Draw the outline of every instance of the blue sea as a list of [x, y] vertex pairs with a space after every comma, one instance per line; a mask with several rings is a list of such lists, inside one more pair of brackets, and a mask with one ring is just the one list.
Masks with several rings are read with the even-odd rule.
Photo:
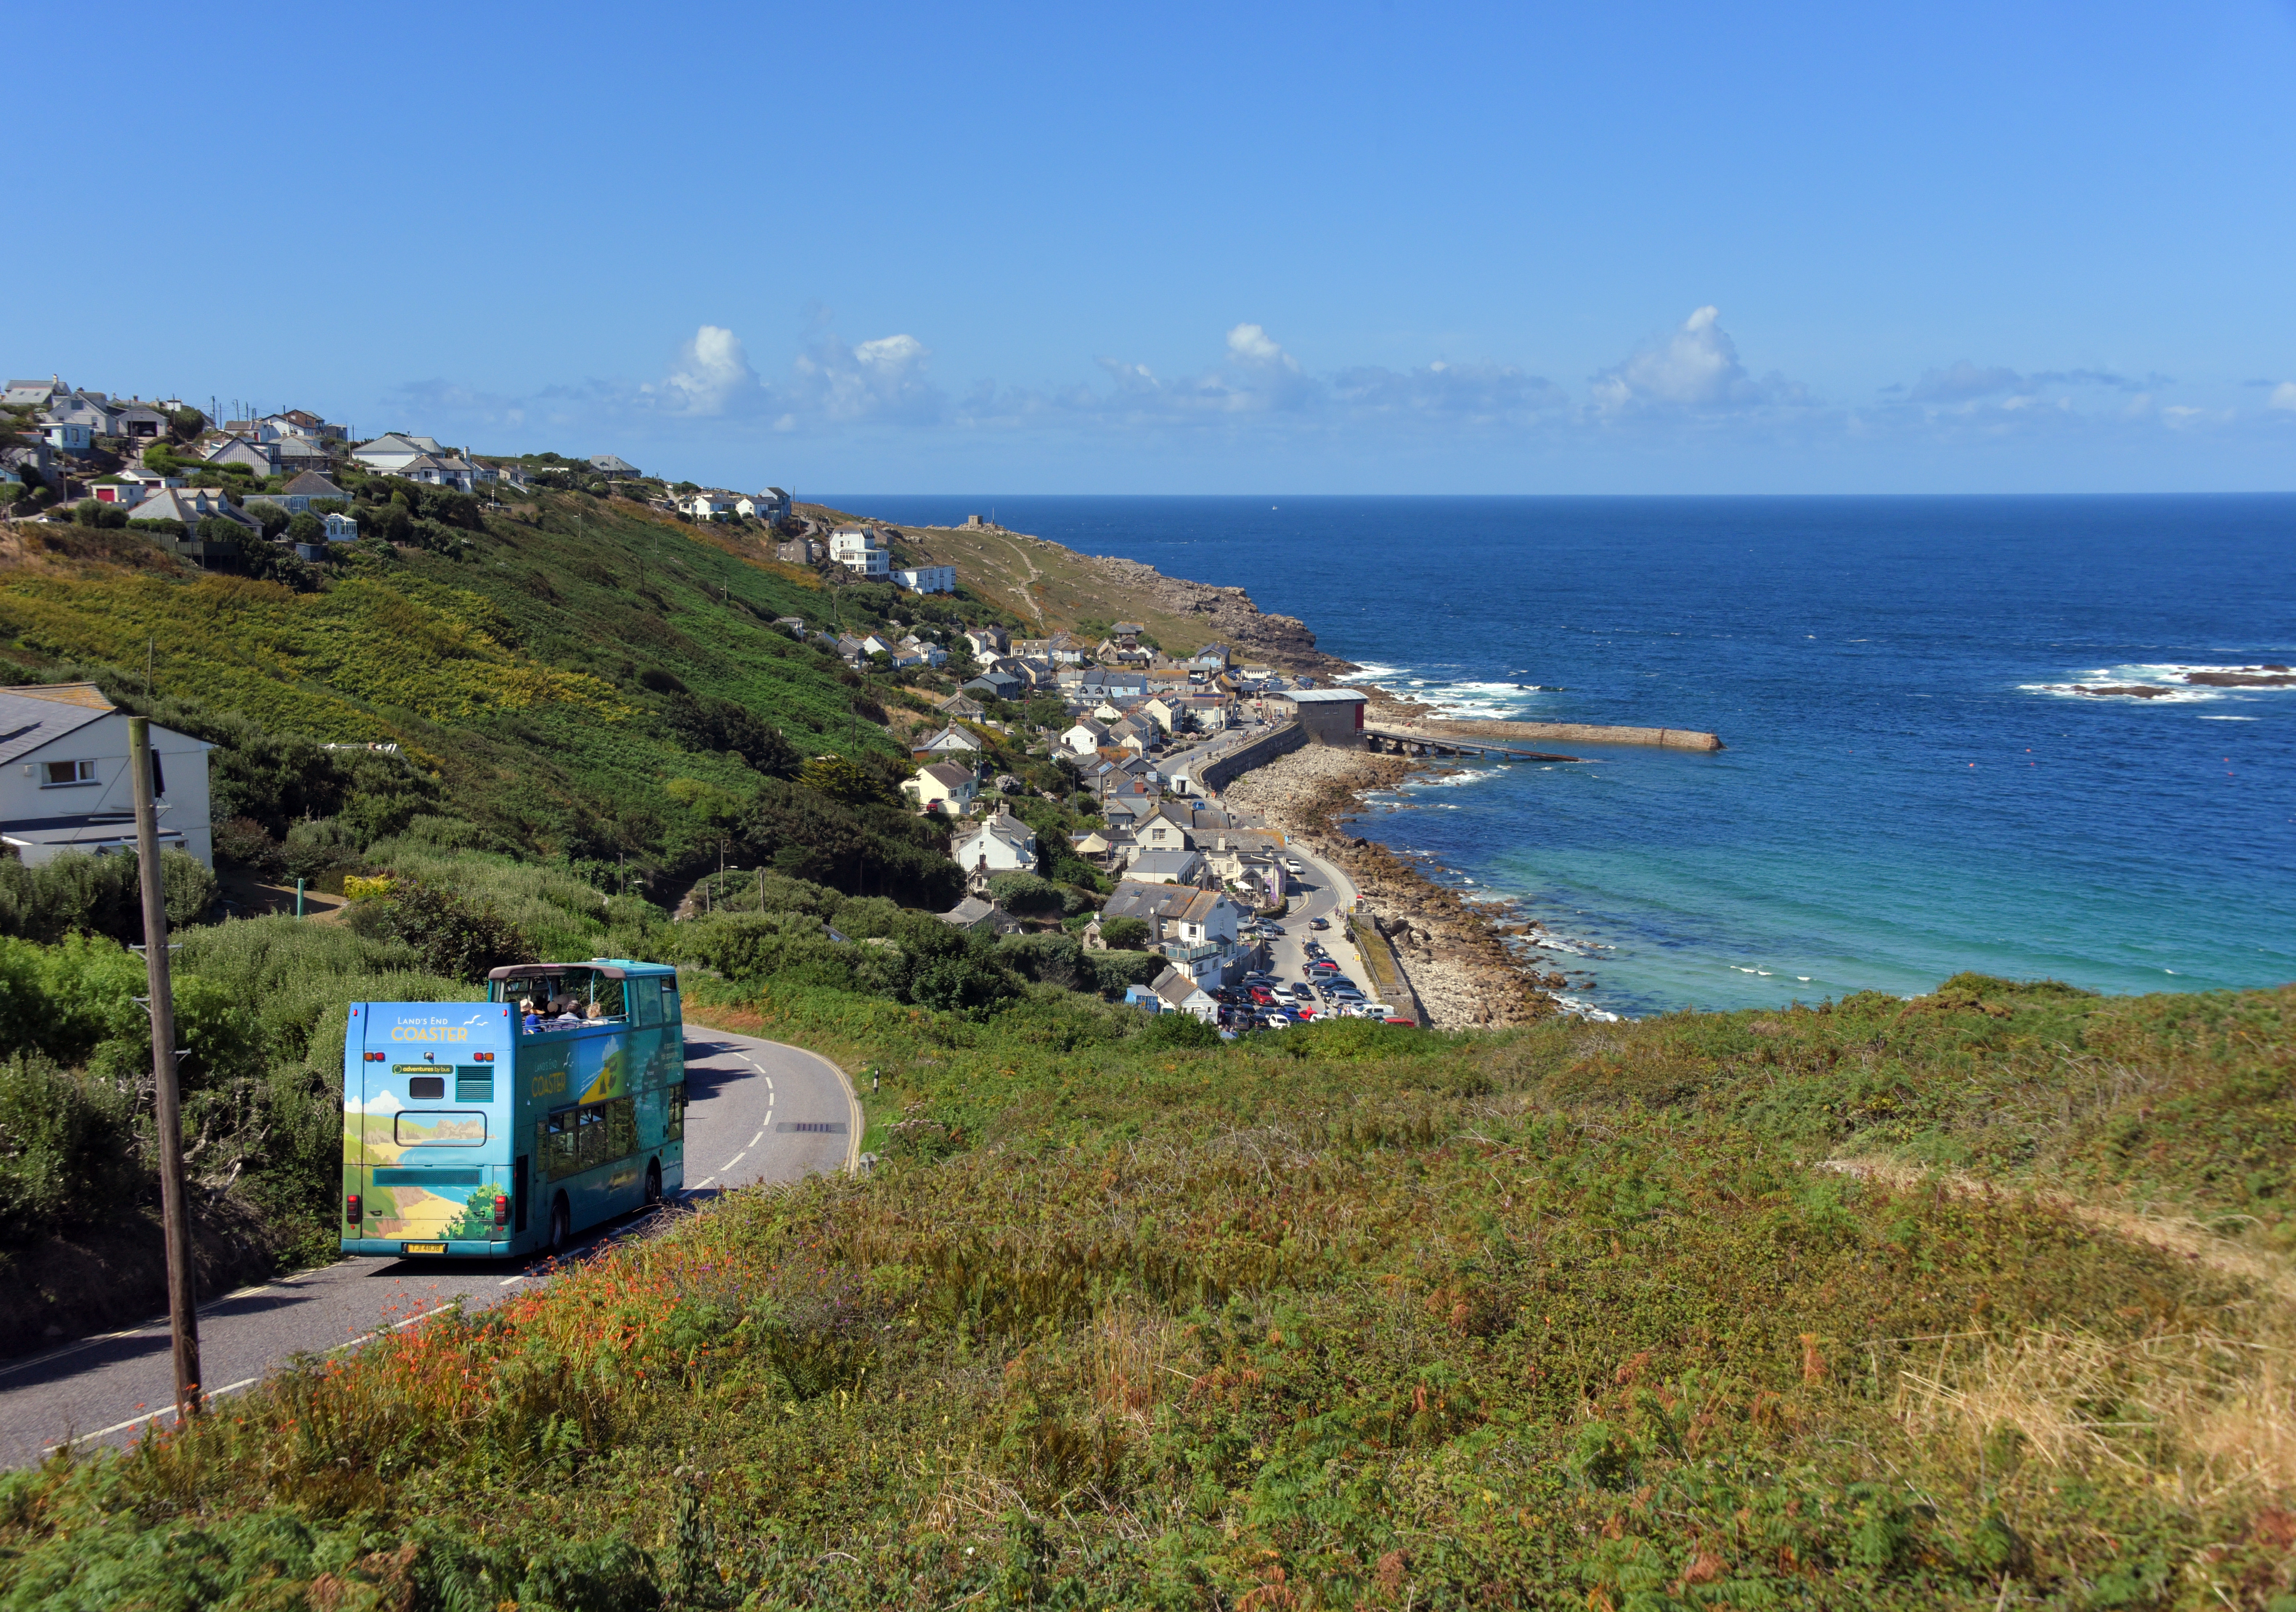
[[[1421, 777], [1370, 808], [1358, 831], [1414, 855], [1463, 891], [1519, 901], [1587, 1010], [1621, 1015], [1814, 1002], [1867, 989], [1913, 994], [1964, 969], [2120, 993], [2272, 985], [2296, 978], [2296, 688], [2214, 687], [2185, 681], [2193, 672], [2296, 665], [2296, 496], [1550, 498], [1546, 497], [883, 497], [850, 495], [839, 502], [898, 522], [953, 522], [973, 511], [1089, 552], [1129, 556], [1176, 576], [1246, 587], [1261, 608], [1305, 618], [1327, 651], [1460, 716], [1709, 729], [1725, 740], [1721, 753], [1570, 747], [1581, 762], [1472, 766]], [[2079, 687], [2157, 690], [2155, 696], [2079, 693]]]

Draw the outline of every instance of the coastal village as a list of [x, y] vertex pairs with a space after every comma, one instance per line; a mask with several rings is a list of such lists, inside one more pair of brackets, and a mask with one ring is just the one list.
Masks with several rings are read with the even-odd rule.
[[[915, 534], [803, 505], [779, 486], [746, 493], [651, 477], [619, 455], [486, 455], [406, 430], [366, 438], [307, 410], [239, 411], [91, 390], [56, 378], [8, 380], [0, 405], [15, 431], [0, 453], [0, 505], [15, 520], [133, 532], [193, 568], [310, 587], [370, 544], [452, 544], [476, 512], [539, 492], [574, 491], [638, 503], [665, 520], [719, 529], [758, 557], [824, 579], [825, 611], [773, 624], [859, 675], [933, 695], [931, 718], [901, 734], [912, 765], [899, 791], [916, 814], [944, 821], [965, 893], [942, 921], [988, 937], [1054, 926], [1075, 931], [1087, 950], [1122, 945], [1162, 957], [1163, 971], [1125, 993], [1142, 1011], [1189, 1013], [1229, 1035], [1332, 1016], [1450, 1027], [1518, 1021], [1549, 1011], [1566, 981], [1494, 921], [1370, 843], [1335, 831], [1338, 814], [1363, 789], [1392, 783], [1414, 763], [1366, 753], [1365, 712], [1383, 693], [1331, 683], [1343, 671], [1296, 621], [1261, 616], [1239, 592], [1174, 582], [1129, 561], [1097, 561], [1123, 597], [1177, 592], [1196, 618], [1237, 626], [1278, 653], [1210, 640], [1169, 652], [1142, 621], [1111, 620], [1098, 632], [1018, 630], [997, 611], [968, 611], [961, 569], [913, 552]], [[58, 817], [51, 799], [0, 804], [0, 831], [27, 863], [123, 843], [121, 803]], [[1054, 876], [1056, 863], [1087, 871], [1103, 888], [1095, 909], [1054, 924], [1007, 901]], [[867, 584], [956, 608], [847, 621], [839, 590]], [[1013, 809], [1020, 797], [1083, 801], [1093, 820], [1051, 847]], [[18, 690], [12, 698], [36, 715], [25, 757], [65, 733], [84, 749], [94, 731], [59, 716], [55, 700]], [[171, 841], [210, 865], [214, 855], [202, 793]], [[1056, 767], [1057, 790], [996, 768], [994, 753], [1019, 751]], [[120, 757], [75, 755], [73, 764], [116, 769]], [[1007, 536], [976, 514], [964, 531]]]

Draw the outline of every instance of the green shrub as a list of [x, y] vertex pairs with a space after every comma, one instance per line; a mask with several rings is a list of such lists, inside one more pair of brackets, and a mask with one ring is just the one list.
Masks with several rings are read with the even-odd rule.
[[1127, 951], [1143, 947], [1150, 937], [1150, 929], [1145, 921], [1136, 917], [1119, 917], [1106, 921], [1102, 926], [1101, 937], [1111, 951]]
[[398, 939], [413, 947], [426, 970], [452, 979], [477, 981], [495, 967], [539, 960], [532, 942], [487, 898], [472, 898], [446, 885], [399, 872], [388, 896], [352, 904], [348, 912], [356, 932], [371, 939]]
[[1224, 1045], [1217, 1027], [1190, 1013], [1165, 1010], [1150, 1017], [1133, 1039], [1142, 1049], [1199, 1049]]
[[317, 880], [332, 870], [357, 863], [363, 840], [344, 817], [331, 817], [294, 822], [288, 831], [281, 855], [287, 874], [307, 880]]
[[1129, 986], [1151, 984], [1170, 962], [1160, 953], [1115, 949], [1079, 953], [1080, 962], [1091, 970], [1096, 990], [1103, 995], [1116, 996]]
[[247, 870], [261, 878], [276, 879], [287, 873], [287, 863], [282, 847], [260, 824], [250, 817], [237, 816], [223, 820], [213, 827], [212, 852], [218, 862]]
[[1012, 871], [992, 874], [989, 880], [990, 892], [1007, 911], [1022, 915], [1058, 915], [1067, 904], [1067, 893], [1059, 886], [1028, 871]]
[[43, 1232], [94, 1215], [112, 1214], [137, 1195], [140, 1158], [128, 1091], [107, 1081], [74, 1076], [42, 1053], [20, 1048], [0, 1064], [0, 1240], [20, 1243]]
[[196, 922], [207, 916], [219, 892], [219, 883], [210, 870], [187, 853], [173, 849], [162, 849], [160, 861], [163, 904], [169, 929]]
[[81, 526], [93, 528], [124, 529], [129, 522], [127, 509], [118, 504], [88, 497], [76, 505], [73, 512], [75, 521]]

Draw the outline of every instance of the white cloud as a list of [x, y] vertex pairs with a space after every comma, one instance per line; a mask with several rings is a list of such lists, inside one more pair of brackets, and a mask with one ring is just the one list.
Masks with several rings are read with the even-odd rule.
[[904, 333], [867, 340], [850, 347], [825, 331], [793, 364], [791, 382], [773, 390], [783, 412], [800, 420], [849, 423], [881, 421], [922, 424], [940, 416], [946, 410], [946, 397], [924, 378], [931, 350], [915, 337]]
[[748, 362], [742, 341], [731, 330], [704, 323], [682, 350], [677, 367], [660, 382], [643, 386], [639, 390], [668, 413], [692, 416], [712, 416], [747, 410], [744, 405], [758, 402], [759, 379]]
[[1298, 374], [1300, 365], [1268, 336], [1261, 325], [1249, 323], [1234, 325], [1226, 335], [1226, 346], [1230, 355], [1237, 360], [1250, 364], [1276, 366]]
[[1644, 410], [1718, 411], [1802, 402], [1802, 389], [1775, 374], [1759, 380], [1749, 374], [1739, 359], [1734, 340], [1718, 323], [1718, 309], [1710, 304], [1694, 310], [1678, 329], [1641, 348], [1624, 362], [1591, 378], [1591, 397], [1595, 409], [1606, 418]]
[[2275, 386], [2267, 397], [2267, 408], [2276, 410], [2296, 411], [2296, 381], [2283, 381]]

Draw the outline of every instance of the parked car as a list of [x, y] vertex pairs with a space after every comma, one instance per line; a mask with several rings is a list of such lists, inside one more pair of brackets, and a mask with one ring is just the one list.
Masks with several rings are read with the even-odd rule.
[[1415, 1020], [1390, 1015], [1382, 1021], [1390, 1025], [1404, 1027], [1419, 1027]]
[[1313, 972], [1328, 971], [1334, 976], [1338, 973], [1340, 966], [1336, 961], [1327, 958], [1313, 960], [1307, 965], [1308, 970]]
[[1285, 858], [1283, 864], [1288, 872], [1295, 876], [1304, 876], [1307, 870], [1302, 863], [1295, 858]]

